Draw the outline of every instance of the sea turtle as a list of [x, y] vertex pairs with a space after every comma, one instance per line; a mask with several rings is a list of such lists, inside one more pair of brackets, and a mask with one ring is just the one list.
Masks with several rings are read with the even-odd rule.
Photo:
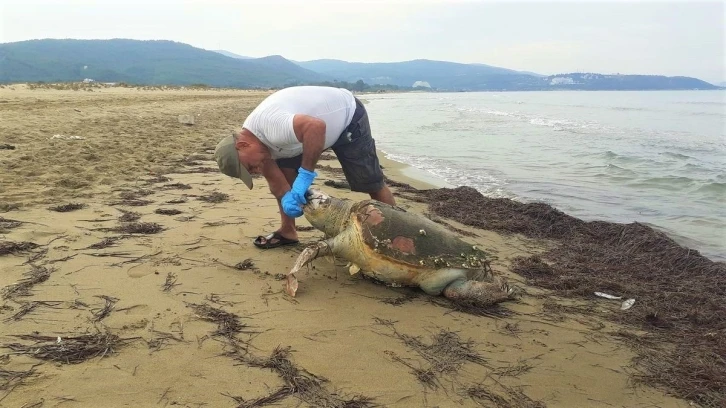
[[295, 274], [304, 266], [316, 258], [332, 254], [349, 262], [351, 274], [361, 273], [392, 286], [407, 286], [418, 287], [430, 295], [442, 295], [447, 298], [469, 301], [482, 306], [494, 304], [510, 299], [513, 295], [513, 291], [503, 278], [493, 275], [484, 251], [462, 240], [454, 233], [423, 216], [374, 200], [355, 201], [331, 197], [316, 188], [310, 188], [306, 194], [307, 203], [303, 208], [306, 219], [317, 229], [325, 233], [330, 238], [316, 242], [304, 249], [287, 275], [285, 291], [294, 297], [299, 286]]

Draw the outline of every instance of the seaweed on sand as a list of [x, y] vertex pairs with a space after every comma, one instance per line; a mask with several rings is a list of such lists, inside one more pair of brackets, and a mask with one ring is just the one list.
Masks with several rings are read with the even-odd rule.
[[160, 224], [151, 222], [131, 222], [112, 229], [112, 231], [130, 234], [155, 234], [163, 231], [164, 229]]
[[428, 203], [433, 213], [471, 226], [507, 233], [518, 233], [530, 238], [546, 239], [555, 244], [545, 252], [536, 256], [513, 261], [513, 271], [527, 278], [530, 284], [551, 290], [557, 295], [597, 301], [592, 292], [601, 291], [636, 299], [638, 303], [628, 310], [605, 314], [612, 321], [648, 331], [667, 347], [643, 346], [637, 350], [638, 355], [633, 362], [639, 374], [635, 378], [641, 383], [666, 389], [678, 397], [694, 401], [704, 406], [724, 406], [726, 400], [726, 318], [726, 263], [712, 261], [696, 251], [679, 245], [665, 234], [639, 223], [622, 224], [598, 221], [585, 222], [542, 203], [520, 203], [509, 199], [485, 197], [471, 187], [422, 191], [416, 194]]
[[172, 180], [171, 179], [165, 176], [161, 175], [157, 175], [147, 180], [146, 181], [147, 184], [151, 184], [168, 182]]
[[219, 203], [227, 201], [229, 199], [229, 195], [228, 194], [215, 191], [209, 194], [198, 197], [199, 200], [202, 201], [210, 203]]
[[122, 214], [118, 219], [121, 222], [133, 222], [138, 220], [141, 218], [141, 214], [137, 212], [128, 211], [124, 210], [121, 210]]
[[172, 184], [167, 184], [161, 187], [164, 190], [171, 190], [175, 189], [182, 190], [187, 190], [192, 188], [190, 185], [182, 183], [174, 183]]
[[92, 311], [93, 317], [93, 321], [97, 322], [102, 320], [110, 314], [119, 299], [105, 295], [99, 295], [95, 296], [104, 300], [104, 305], [102, 308]]
[[343, 180], [342, 181], [332, 180], [325, 180], [324, 185], [339, 189], [350, 189], [350, 186], [348, 182]]
[[462, 367], [464, 363], [469, 362], [483, 366], [487, 365], [485, 358], [478, 352], [474, 348], [474, 340], [462, 341], [458, 334], [454, 332], [441, 329], [438, 333], [432, 335], [429, 344], [425, 343], [420, 337], [411, 336], [398, 331], [392, 322], [374, 318], [376, 324], [388, 327], [393, 333], [388, 336], [398, 339], [427, 362], [432, 373], [436, 376], [443, 374], [455, 374]]
[[8, 231], [18, 227], [23, 224], [23, 223], [24, 222], [11, 219], [3, 218], [5, 217], [0, 217], [0, 233], [5, 233]]
[[37, 284], [47, 281], [54, 269], [49, 269], [43, 266], [32, 265], [31, 270], [24, 273], [24, 278], [15, 283], [2, 288], [1, 292], [3, 299], [12, 298], [16, 296], [30, 296], [30, 290]]
[[480, 404], [486, 406], [490, 403], [499, 408], [545, 408], [546, 404], [541, 401], [535, 401], [522, 392], [521, 388], [514, 388], [506, 386], [500, 383], [498, 388], [502, 388], [507, 398], [499, 394], [494, 393], [482, 384], [478, 384], [468, 387], [465, 392], [465, 395]]
[[57, 212], [69, 212], [79, 210], [87, 207], [87, 205], [82, 203], [68, 203], [66, 204], [54, 206], [49, 208], [49, 210]]
[[12, 336], [28, 341], [33, 341], [29, 344], [11, 343], [2, 345], [3, 348], [7, 348], [18, 354], [24, 354], [37, 359], [56, 362], [63, 364], [77, 364], [98, 357], [102, 358], [113, 353], [133, 339], [123, 339], [116, 335], [109, 332], [99, 332], [92, 334], [65, 337], [57, 336], [44, 336], [36, 334], [26, 335], [18, 335]]
[[181, 197], [181, 198], [169, 200], [164, 203], [168, 204], [181, 204], [186, 202], [189, 200], [185, 197]]
[[22, 371], [6, 370], [0, 367], [0, 390], [11, 390], [22, 383], [27, 379], [31, 377], [37, 376], [37, 372], [35, 370], [35, 365], [28, 370]]
[[228, 355], [249, 366], [254, 367], [272, 369], [283, 381], [285, 385], [265, 396], [251, 400], [246, 400], [240, 397], [228, 395], [237, 402], [239, 407], [258, 407], [279, 402], [289, 396], [293, 396], [312, 406], [331, 408], [367, 408], [377, 406], [372, 399], [357, 395], [349, 399], [343, 398], [336, 393], [329, 392], [323, 385], [327, 380], [312, 374], [305, 370], [296, 366], [291, 360], [290, 348], [277, 347], [268, 358], [262, 358], [252, 355], [249, 350], [249, 344], [241, 345], [236, 336], [248, 326], [239, 321], [239, 316], [207, 304], [201, 304], [187, 303], [187, 306], [193, 309], [198, 317], [204, 320], [216, 323], [217, 327], [211, 336], [219, 336], [224, 338], [233, 346], [233, 350]]
[[342, 168], [334, 167], [328, 166], [330, 165], [319, 165], [318, 164], [317, 169], [321, 171], [325, 171], [330, 173], [333, 175], [344, 175]]
[[39, 307], [42, 306], [54, 308], [62, 302], [35, 301], [28, 302], [22, 302], [22, 303], [18, 311], [8, 318], [3, 320], [7, 322], [14, 321], [18, 321], [27, 315], [31, 313]]
[[123, 237], [118, 236], [120, 237], [110, 237], [104, 238], [104, 239], [85, 248], [83, 249], [102, 249], [110, 247], [116, 244], [116, 242], [122, 239]]
[[[293, 396], [311, 406], [335, 408], [365, 408], [378, 406], [371, 398], [359, 395], [346, 399], [327, 390], [324, 385], [329, 381], [322, 377], [317, 376], [295, 365], [291, 360], [290, 347], [281, 347], [277, 346], [268, 358], [261, 358], [245, 354], [237, 356], [238, 360], [252, 367], [265, 368], [272, 370], [282, 379], [285, 385], [268, 396], [251, 402], [262, 400], [266, 403], [277, 402], [288, 396]], [[262, 406], [258, 401], [256, 406], [242, 401], [241, 407]]]
[[427, 300], [428, 302], [438, 306], [443, 307], [459, 312], [476, 316], [496, 318], [512, 316], [516, 314], [516, 313], [498, 304], [487, 304], [483, 305], [479, 302], [473, 299], [451, 299], [438, 296], [439, 297], [429, 297]]
[[121, 199], [123, 200], [111, 203], [111, 205], [133, 206], [137, 207], [140, 206], [145, 206], [150, 204], [154, 202], [150, 200], [136, 199]]
[[0, 241], [0, 256], [12, 254], [16, 254], [30, 251], [39, 247], [39, 245], [32, 242], [22, 241], [24, 242], [6, 241]]
[[198, 304], [188, 303], [187, 306], [193, 309], [196, 315], [203, 320], [212, 322], [217, 324], [217, 329], [211, 334], [214, 336], [219, 336], [229, 338], [233, 338], [238, 334], [243, 332], [243, 329], [247, 327], [247, 325], [240, 322], [240, 317], [237, 315], [206, 304]]
[[177, 209], [168, 209], [158, 208], [160, 209], [156, 209], [155, 212], [156, 214], [165, 215], [177, 215], [182, 213], [182, 211]]
[[240, 270], [247, 270], [255, 268], [254, 262], [253, 262], [251, 258], [248, 258], [234, 265], [234, 268]]
[[177, 279], [177, 275], [172, 272], [169, 272], [166, 277], [165, 282], [162, 286], [162, 290], [166, 292], [169, 292], [174, 286], [181, 285], [177, 283], [176, 284]]

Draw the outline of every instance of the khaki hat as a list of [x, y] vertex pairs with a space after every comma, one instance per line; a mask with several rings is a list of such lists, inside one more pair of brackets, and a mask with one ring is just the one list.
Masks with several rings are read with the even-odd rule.
[[224, 138], [217, 144], [214, 155], [219, 167], [220, 171], [227, 176], [241, 179], [251, 190], [253, 186], [252, 176], [241, 163], [235, 145], [238, 136], [234, 133]]

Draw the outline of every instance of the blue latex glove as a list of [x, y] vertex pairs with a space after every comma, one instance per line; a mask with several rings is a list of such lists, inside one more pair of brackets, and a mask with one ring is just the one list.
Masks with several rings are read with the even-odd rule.
[[287, 216], [291, 217], [296, 218], [304, 214], [303, 213], [301, 206], [298, 202], [294, 197], [292, 190], [290, 190], [282, 197], [281, 201], [281, 205], [284, 212]]
[[286, 215], [296, 218], [303, 214], [301, 207], [307, 203], [305, 196], [309, 187], [311, 186], [317, 174], [301, 167], [298, 170], [298, 175], [294, 182], [291, 190], [284, 195], [281, 201], [282, 208]]
[[300, 167], [298, 170], [298, 174], [292, 186], [291, 191], [295, 199], [300, 205], [304, 205], [307, 202], [305, 197], [308, 189], [312, 184], [317, 173], [310, 171]]

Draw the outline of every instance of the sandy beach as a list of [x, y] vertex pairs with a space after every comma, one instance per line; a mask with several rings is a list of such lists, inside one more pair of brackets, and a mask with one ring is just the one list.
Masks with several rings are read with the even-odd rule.
[[[5, 86], [0, 89], [0, 145], [13, 146], [0, 150], [0, 238], [5, 250], [0, 256], [0, 407], [204, 407], [266, 406], [389, 407], [689, 407], [689, 402], [666, 389], [633, 381], [635, 349], [614, 332], [643, 333], [604, 316], [623, 314], [621, 302], [594, 297], [589, 300], [563, 298], [545, 288], [533, 286], [512, 270], [513, 259], [541, 254], [555, 246], [553, 240], [478, 228], [449, 219], [439, 220], [459, 232], [463, 239], [490, 252], [492, 269], [525, 291], [519, 300], [504, 303], [489, 316], [470, 313], [415, 289], [385, 287], [359, 275], [351, 276], [340, 259], [320, 259], [298, 276], [301, 286], [295, 299], [283, 293], [283, 278], [304, 246], [324, 237], [300, 217], [300, 245], [261, 251], [252, 244], [256, 236], [273, 232], [279, 224], [278, 208], [263, 178], [256, 178], [254, 190], [219, 173], [211, 153], [217, 141], [237, 127], [266, 93], [234, 90], [97, 87], [75, 90]], [[343, 180], [334, 157], [325, 156], [315, 183], [331, 195], [358, 200], [368, 196], [324, 184]], [[434, 186], [406, 176], [406, 166], [383, 158], [384, 171], [391, 180], [423, 190]], [[395, 186], [400, 207], [432, 217], [426, 201], [413, 199], [407, 187]], [[178, 123], [178, 115], [194, 115], [194, 125]]]

